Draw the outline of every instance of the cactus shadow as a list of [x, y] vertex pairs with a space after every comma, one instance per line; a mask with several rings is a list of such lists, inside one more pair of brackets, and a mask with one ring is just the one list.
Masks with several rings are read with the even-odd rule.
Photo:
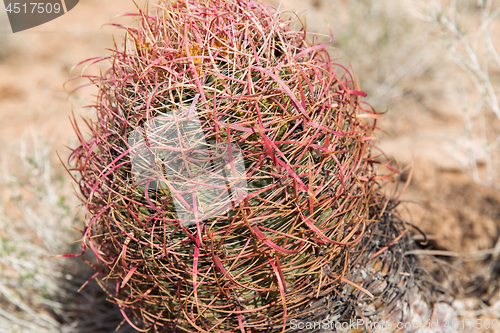
[[[54, 318], [61, 324], [62, 332], [81, 333], [109, 333], [113, 332], [126, 333], [138, 332], [126, 322], [117, 305], [109, 301], [109, 297], [96, 281], [92, 280], [81, 289], [82, 285], [91, 278], [95, 272], [79, 258], [72, 258], [67, 260], [62, 269], [61, 285], [65, 291], [64, 295], [60, 294], [57, 300], [62, 305], [61, 309], [50, 309]], [[89, 255], [85, 254], [87, 260]]]

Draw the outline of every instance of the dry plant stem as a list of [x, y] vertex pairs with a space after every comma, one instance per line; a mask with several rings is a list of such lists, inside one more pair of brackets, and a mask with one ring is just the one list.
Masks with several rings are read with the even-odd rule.
[[[476, 32], [472, 33], [462, 27], [460, 11], [457, 7], [457, 1], [453, 1], [444, 9], [439, 1], [432, 1], [428, 7], [428, 14], [421, 17], [438, 25], [445, 38], [446, 47], [452, 58], [457, 64], [469, 77], [480, 96], [474, 105], [470, 106], [465, 103], [465, 129], [462, 136], [457, 143], [457, 159], [477, 183], [493, 187], [500, 188], [499, 182], [500, 170], [500, 137], [496, 129], [500, 119], [500, 106], [492, 79], [489, 72], [493, 66], [500, 70], [500, 56], [491, 37], [491, 26], [496, 23], [500, 12], [500, 8], [493, 9], [493, 0], [481, 1], [481, 21]], [[486, 168], [485, 172], [480, 171], [481, 160], [485, 162]], [[465, 154], [466, 163], [460, 158], [460, 154]]]

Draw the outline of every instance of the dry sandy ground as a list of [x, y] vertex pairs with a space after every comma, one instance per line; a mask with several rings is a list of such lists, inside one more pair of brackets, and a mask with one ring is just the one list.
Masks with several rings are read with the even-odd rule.
[[[437, 249], [461, 252], [470, 252], [492, 248], [497, 241], [500, 229], [500, 191], [475, 184], [461, 169], [450, 154], [449, 149], [463, 128], [462, 116], [456, 110], [457, 106], [454, 102], [456, 92], [449, 90], [440, 76], [424, 77], [418, 82], [414, 82], [408, 93], [420, 96], [418, 103], [407, 105], [405, 110], [389, 110], [387, 117], [379, 123], [381, 128], [387, 129], [391, 136], [380, 134], [381, 146], [388, 154], [397, 158], [403, 167], [414, 163], [413, 179], [403, 196], [406, 215], [411, 222], [433, 237], [432, 246]], [[123, 18], [112, 18], [117, 14], [134, 10], [134, 3], [126, 0], [81, 0], [79, 5], [67, 14], [53, 21], [25, 32], [14, 34], [9, 32], [5, 10], [0, 9], [0, 101], [0, 153], [15, 153], [22, 141], [28, 139], [33, 132], [49, 139], [62, 156], [67, 156], [66, 145], [74, 140], [73, 130], [68, 119], [72, 112], [79, 116], [92, 117], [92, 110], [81, 108], [92, 100], [93, 89], [85, 88], [67, 99], [67, 91], [76, 86], [73, 82], [63, 89], [63, 83], [79, 71], [70, 72], [72, 66], [85, 59], [102, 55], [112, 42], [111, 34], [117, 32], [114, 28], [102, 25], [108, 22], [128, 22]], [[325, 18], [331, 25], [335, 23], [327, 7], [322, 7], [322, 1], [311, 0], [310, 2], [284, 1], [284, 7], [300, 9], [308, 8], [307, 19], [311, 22], [309, 27], [318, 31], [326, 32]], [[488, 298], [487, 303], [491, 304], [499, 299], [498, 292]]]
[[[90, 103], [92, 90], [83, 90], [67, 100], [67, 92], [76, 86], [70, 83], [65, 90], [63, 86], [64, 82], [80, 72], [76, 70], [70, 73], [72, 66], [85, 59], [103, 55], [106, 48], [112, 45], [112, 27], [103, 25], [111, 21], [116, 14], [133, 11], [135, 7], [131, 1], [115, 0], [98, 1], [94, 0], [82, 0], [76, 8], [58, 19], [20, 33], [12, 34], [8, 26], [6, 13], [2, 7], [0, 11], [1, 32], [0, 37], [3, 58], [0, 62], [0, 145], [3, 149], [16, 149], [20, 137], [33, 131], [49, 136], [56, 144], [57, 151], [72, 138], [72, 129], [68, 118], [73, 110], [76, 114], [91, 116], [91, 110], [82, 110], [81, 106]], [[118, 18], [112, 22], [119, 22]]]

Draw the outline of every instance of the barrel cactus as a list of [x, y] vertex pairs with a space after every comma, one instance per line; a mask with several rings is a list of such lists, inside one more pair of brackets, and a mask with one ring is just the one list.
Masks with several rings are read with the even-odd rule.
[[135, 27], [124, 27], [124, 37], [107, 56], [89, 61], [111, 61], [110, 69], [100, 76], [87, 76], [98, 89], [95, 121], [89, 121], [90, 137], [84, 135], [74, 123], [81, 145], [71, 152], [69, 166], [78, 183], [88, 218], [82, 241], [83, 250], [90, 249], [95, 255], [95, 261], [89, 262], [101, 276], [101, 282], [128, 322], [137, 329], [164, 332], [235, 332], [284, 331], [292, 318], [301, 318], [311, 301], [333, 293], [346, 284], [371, 298], [373, 294], [348, 278], [350, 249], [359, 243], [378, 204], [377, 163], [370, 152], [375, 124], [367, 122], [379, 116], [359, 100], [363, 95], [349, 71], [331, 60], [326, 48], [329, 44], [307, 39], [304, 31], [297, 31], [275, 8], [250, 0], [183, 0], [176, 2], [160, 1], [153, 10], [138, 11]]

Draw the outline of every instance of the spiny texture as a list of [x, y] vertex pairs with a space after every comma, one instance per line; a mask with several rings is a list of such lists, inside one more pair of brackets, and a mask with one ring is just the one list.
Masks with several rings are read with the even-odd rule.
[[452, 333], [458, 330], [451, 325], [453, 320], [458, 323], [457, 317], [449, 303], [450, 295], [424, 267], [419, 257], [412, 252], [420, 247], [412, 240], [408, 227], [395, 208], [398, 203], [385, 199], [386, 207], [378, 207], [372, 210], [374, 222], [367, 226], [367, 231], [358, 245], [343, 249], [349, 252], [350, 266], [346, 271], [346, 278], [358, 285], [345, 284], [332, 293], [309, 303], [302, 311], [295, 321], [289, 323], [290, 332], [297, 332], [300, 324], [303, 331], [312, 332], [386, 333], [421, 332], [435, 333], [440, 332]]
[[112, 67], [102, 76], [88, 76], [99, 90], [96, 106], [97, 121], [90, 123], [91, 137], [86, 140], [74, 123], [81, 145], [72, 152], [70, 159], [71, 170], [76, 176], [89, 217], [82, 241], [96, 256], [95, 268], [114, 288], [111, 296], [133, 327], [162, 332], [234, 332], [281, 331], [289, 319], [297, 316], [310, 300], [332, 293], [344, 283], [356, 284], [344, 278], [350, 266], [347, 247], [357, 243], [363, 235], [372, 205], [376, 200], [376, 163], [371, 157], [370, 146], [373, 128], [360, 118], [378, 118], [371, 109], [361, 107], [360, 92], [348, 70], [332, 62], [323, 44], [305, 41], [305, 32], [298, 32], [273, 8], [248, 0], [185, 0], [174, 3], [161, 3], [153, 10], [137, 14], [137, 28], [127, 27], [123, 43], [114, 47], [111, 56], [90, 60], [94, 62], [111, 59]]

